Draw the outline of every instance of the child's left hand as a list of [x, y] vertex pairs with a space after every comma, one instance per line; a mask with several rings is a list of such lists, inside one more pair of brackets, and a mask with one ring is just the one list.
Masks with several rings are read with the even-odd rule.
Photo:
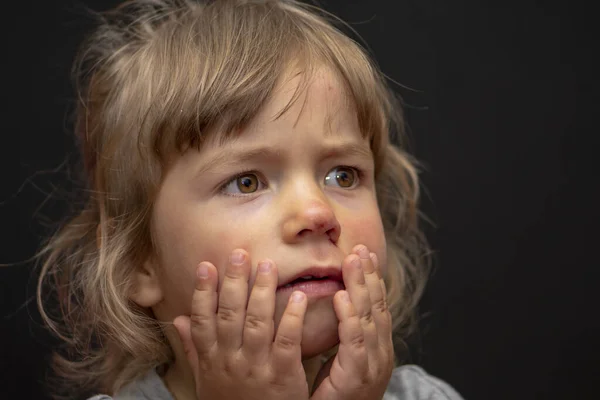
[[338, 352], [331, 364], [329, 375], [324, 378], [312, 396], [310, 400], [382, 399], [390, 379], [394, 363], [394, 354], [391, 331], [392, 325], [390, 313], [387, 306], [385, 285], [381, 275], [376, 255], [369, 252], [365, 245], [354, 246], [353, 254], [347, 256], [342, 265], [343, 280], [347, 290], [336, 293], [334, 300], [334, 306], [339, 322], [339, 333], [340, 343]]

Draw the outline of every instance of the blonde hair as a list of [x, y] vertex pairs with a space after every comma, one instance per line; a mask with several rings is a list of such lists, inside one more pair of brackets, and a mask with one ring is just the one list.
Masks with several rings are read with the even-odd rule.
[[[133, 0], [100, 15], [100, 25], [84, 44], [75, 65], [79, 99], [75, 127], [81, 146], [89, 194], [83, 209], [59, 230], [38, 254], [43, 263], [38, 288], [38, 306], [48, 326], [67, 343], [67, 355], [56, 355], [55, 371], [78, 387], [112, 393], [149, 369], [166, 363], [173, 357], [159, 321], [129, 300], [133, 273], [154, 249], [150, 219], [153, 202], [171, 154], [193, 146], [200, 149], [207, 136], [219, 134], [222, 141], [239, 132], [256, 115], [271, 94], [286, 65], [294, 61], [303, 67], [304, 88], [317, 64], [327, 66], [338, 73], [347, 88], [347, 94], [355, 106], [362, 135], [369, 138], [375, 161], [377, 194], [388, 245], [388, 303], [393, 314], [394, 330], [402, 340], [415, 326], [416, 309], [428, 269], [426, 244], [418, 226], [419, 183], [415, 161], [393, 141], [402, 146], [403, 122], [400, 105], [385, 82], [385, 78], [363, 49], [333, 25], [341, 22], [317, 8], [294, 1], [254, 0], [223, 0], [203, 4], [186, 0]], [[58, 315], [45, 307], [47, 288], [59, 301]]]

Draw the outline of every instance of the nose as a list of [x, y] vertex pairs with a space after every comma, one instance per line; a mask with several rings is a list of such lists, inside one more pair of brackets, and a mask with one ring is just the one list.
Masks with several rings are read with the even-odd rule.
[[285, 219], [283, 225], [283, 233], [284, 241], [288, 243], [294, 243], [305, 240], [309, 237], [324, 237], [336, 244], [339, 238], [341, 231], [341, 227], [331, 206], [326, 200], [317, 196], [307, 196], [304, 190], [304, 196], [300, 197], [296, 196], [292, 204], [288, 204], [289, 213]]

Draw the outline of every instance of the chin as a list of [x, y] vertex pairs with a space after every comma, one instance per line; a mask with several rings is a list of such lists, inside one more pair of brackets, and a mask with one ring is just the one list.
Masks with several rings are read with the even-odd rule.
[[301, 350], [302, 358], [305, 359], [311, 358], [323, 353], [337, 345], [339, 341], [338, 328], [339, 323], [333, 308], [332, 299], [327, 300], [323, 299], [312, 304], [309, 304], [304, 323]]

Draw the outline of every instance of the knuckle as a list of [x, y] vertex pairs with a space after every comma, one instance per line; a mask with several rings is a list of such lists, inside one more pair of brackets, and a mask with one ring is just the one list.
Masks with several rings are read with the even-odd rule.
[[230, 280], [234, 282], [242, 281], [243, 277], [244, 278], [242, 273], [239, 269], [235, 269], [233, 270], [229, 268], [225, 270], [225, 278]]
[[387, 302], [383, 298], [377, 301], [373, 304], [373, 308], [376, 312], [381, 313], [386, 313], [388, 310]]
[[194, 326], [202, 328], [208, 326], [212, 323], [212, 317], [207, 315], [201, 314], [191, 314], [190, 316], [190, 320], [191, 326]]
[[236, 374], [237, 365], [238, 363], [231, 357], [226, 357], [223, 361], [223, 370], [228, 376], [232, 376]]
[[355, 283], [358, 289], [362, 292], [368, 292], [368, 288], [363, 274], [360, 274], [357, 278], [356, 282]]
[[287, 374], [280, 375], [275, 375], [271, 377], [268, 381], [269, 386], [275, 393], [283, 395], [289, 390], [289, 384]]
[[236, 320], [238, 315], [238, 311], [233, 308], [229, 306], [225, 306], [221, 305], [219, 308], [218, 313], [218, 319], [224, 322], [231, 322]]
[[265, 321], [259, 317], [254, 315], [247, 315], [245, 321], [245, 328], [247, 329], [260, 331], [262, 330], [266, 330], [267, 326], [266, 321]]
[[261, 304], [268, 300], [270, 296], [275, 296], [275, 290], [270, 288], [271, 287], [267, 284], [258, 285], [258, 282], [256, 282], [252, 290], [251, 294], [251, 298], [255, 301]]
[[286, 381], [282, 381], [274, 379], [273, 379], [269, 381], [269, 385], [275, 393], [280, 394], [278, 393], [283, 393], [287, 390], [289, 385]]
[[261, 276], [260, 273], [258, 277], [255, 281], [254, 284], [253, 291], [266, 291], [271, 285], [271, 281], [268, 276]]
[[351, 346], [355, 349], [361, 350], [365, 349], [365, 340], [364, 336], [362, 332], [361, 332], [352, 336], [351, 340], [350, 341]]
[[275, 344], [279, 349], [284, 350], [284, 351], [293, 349], [296, 345], [296, 341], [291, 337], [286, 335], [278, 335], [276, 339]]
[[363, 326], [366, 326], [372, 324], [374, 321], [372, 314], [369, 309], [360, 317], [362, 327]]
[[253, 368], [247, 368], [244, 372], [244, 376], [245, 380], [260, 380], [260, 376], [261, 376], [259, 372]]
[[292, 307], [288, 305], [285, 310], [284, 313], [286, 319], [288, 324], [292, 324], [296, 325], [297, 324], [301, 324], [301, 313], [296, 310]]

